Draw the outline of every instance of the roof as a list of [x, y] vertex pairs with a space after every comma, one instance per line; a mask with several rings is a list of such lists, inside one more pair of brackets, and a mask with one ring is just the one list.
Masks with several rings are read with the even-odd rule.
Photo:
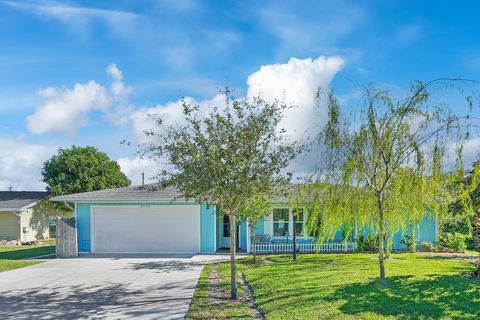
[[25, 209], [32, 206], [41, 201], [49, 197], [50, 193], [46, 191], [0, 191], [0, 211], [6, 211], [7, 208], [9, 212], [10, 211], [15, 211]]
[[102, 201], [151, 201], [170, 202], [178, 200], [185, 201], [185, 199], [181, 193], [174, 187], [161, 188], [160, 184], [156, 183], [152, 184], [148, 184], [144, 186], [132, 186], [121, 188], [108, 189], [60, 196], [54, 197], [50, 200], [64, 202]]

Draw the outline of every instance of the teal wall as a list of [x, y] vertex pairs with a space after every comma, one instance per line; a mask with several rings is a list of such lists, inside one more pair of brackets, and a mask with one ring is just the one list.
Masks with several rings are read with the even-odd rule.
[[[437, 218], [435, 214], [431, 213], [424, 216], [420, 223], [416, 227], [416, 238], [417, 246], [419, 249], [423, 241], [428, 241], [434, 243], [437, 238]], [[406, 246], [400, 243], [404, 237], [404, 234], [411, 234], [412, 227], [410, 227], [408, 231], [404, 233], [401, 229], [394, 234], [392, 248], [396, 250], [401, 250], [406, 248]], [[377, 232], [374, 228], [368, 226], [360, 230], [358, 230], [359, 234], [365, 237], [369, 234]], [[262, 219], [257, 225], [255, 231], [257, 235], [264, 234], [265, 230], [264, 222]], [[340, 242], [344, 240], [343, 236], [345, 232], [341, 229], [335, 233], [333, 241], [336, 242]], [[353, 233], [348, 241], [353, 241], [355, 237]]]
[[78, 252], [91, 252], [90, 221], [90, 210], [91, 204], [77, 203], [76, 206], [76, 215], [77, 237]]
[[246, 222], [241, 222], [239, 228], [239, 248], [244, 249], [242, 250], [247, 250], [247, 227]]
[[256, 226], [255, 227], [255, 234], [258, 235], [263, 235], [265, 232], [264, 225], [264, 221], [263, 219], [259, 221], [258, 221]]
[[214, 206], [212, 205], [201, 204], [200, 207], [200, 253], [214, 253], [216, 249], [215, 239], [214, 234], [215, 236], [215, 226], [216, 220], [215, 222]]

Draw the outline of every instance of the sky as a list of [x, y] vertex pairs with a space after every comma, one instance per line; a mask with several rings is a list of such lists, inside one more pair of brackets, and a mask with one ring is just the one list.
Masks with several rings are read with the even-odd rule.
[[[173, 123], [181, 120], [180, 98], [184, 97], [203, 108], [220, 103], [219, 90], [228, 84], [238, 97], [262, 94], [267, 100], [281, 97], [299, 106], [287, 115], [285, 125], [292, 135], [303, 136], [326, 121], [326, 113], [315, 107], [314, 94], [319, 87], [332, 88], [344, 104], [348, 104], [358, 96], [358, 86], [373, 84], [403, 92], [414, 79], [426, 81], [441, 77], [459, 77], [480, 80], [480, 21], [477, 16], [480, 4], [474, 1], [457, 5], [450, 1], [203, 1], [188, 0], [128, 1], [26, 1], [0, 0], [0, 190], [43, 190], [45, 185], [41, 180], [41, 167], [59, 148], [92, 145], [116, 160], [134, 185], [140, 183], [142, 170], [148, 178], [154, 175], [159, 166], [150, 160], [139, 158], [137, 145], [146, 140], [142, 132], [153, 125], [146, 114], [155, 113]], [[479, 144], [471, 143], [468, 147], [471, 152], [478, 151]], [[310, 165], [303, 163], [295, 169], [300, 172]], [[131, 141], [130, 147], [120, 143], [125, 139]]]

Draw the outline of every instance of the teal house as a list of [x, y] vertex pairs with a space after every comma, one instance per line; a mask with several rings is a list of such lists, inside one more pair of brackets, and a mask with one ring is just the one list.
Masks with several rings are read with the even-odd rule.
[[[53, 197], [53, 201], [74, 203], [77, 237], [78, 253], [120, 253], [125, 254], [136, 253], [185, 254], [209, 254], [228, 250], [230, 245], [230, 229], [229, 218], [218, 211], [215, 205], [195, 202], [184, 198], [173, 188], [159, 189], [152, 185], [146, 185], [96, 191]], [[257, 252], [274, 252], [289, 251], [294, 232], [301, 251], [310, 252], [317, 250], [315, 238], [309, 236], [307, 224], [308, 213], [300, 207], [298, 218], [294, 222], [292, 212], [289, 206], [278, 203], [267, 218], [256, 225], [255, 232], [257, 236], [254, 244], [250, 242], [251, 236], [247, 221], [238, 224], [235, 231], [238, 249], [247, 252], [253, 249]], [[424, 218], [419, 227], [417, 241], [435, 241], [437, 236], [437, 225], [436, 216]], [[345, 241], [339, 231], [333, 242], [325, 244], [325, 251], [343, 251], [356, 249], [353, 240]], [[400, 232], [394, 236], [393, 249], [402, 249], [402, 233]]]

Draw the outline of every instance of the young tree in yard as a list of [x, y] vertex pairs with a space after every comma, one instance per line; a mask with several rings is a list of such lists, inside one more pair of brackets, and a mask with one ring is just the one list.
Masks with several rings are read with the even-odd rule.
[[121, 172], [119, 164], [111, 159], [104, 153], [91, 146], [83, 147], [72, 146], [70, 149], [59, 149], [57, 154], [44, 163], [42, 171], [43, 180], [47, 185], [47, 189], [54, 195], [61, 195], [74, 193], [94, 191], [98, 190], [111, 188], [124, 187], [129, 185], [129, 181], [125, 175]]
[[[250, 230], [251, 243], [254, 243], [256, 239], [256, 229], [258, 222], [264, 219], [271, 213], [272, 208], [271, 199], [271, 195], [275, 192], [271, 192], [266, 194], [258, 194], [253, 197], [246, 202], [243, 207], [239, 210], [240, 214], [239, 215], [242, 220], [248, 221], [248, 225]], [[253, 252], [253, 263], [256, 263], [256, 254], [257, 253]]]
[[[336, 230], [346, 227], [346, 236], [351, 235], [357, 227], [368, 227], [377, 231], [380, 239], [378, 253], [379, 257], [380, 281], [385, 283], [385, 246], [390, 242], [388, 237], [398, 230], [408, 230], [410, 226], [420, 221], [427, 211], [444, 212], [453, 198], [452, 190], [448, 188], [448, 177], [442, 172], [442, 161], [447, 143], [456, 143], [459, 147], [468, 135], [467, 118], [457, 115], [445, 104], [432, 101], [430, 92], [435, 88], [443, 88], [455, 81], [439, 79], [428, 83], [417, 82], [412, 85], [410, 93], [406, 99], [396, 99], [390, 91], [376, 89], [367, 89], [360, 105], [352, 115], [348, 118], [341, 114], [339, 102], [331, 92], [328, 96], [328, 107], [329, 119], [321, 140], [326, 150], [326, 166], [318, 173], [316, 183], [306, 185], [309, 194], [315, 199], [310, 202], [310, 223], [317, 234], [321, 234], [325, 238], [332, 238]], [[468, 106], [471, 110], [472, 99], [467, 97]]]
[[283, 131], [279, 126], [284, 110], [290, 106], [278, 102], [268, 103], [260, 98], [237, 100], [231, 98], [229, 90], [225, 89], [225, 104], [221, 107], [211, 107], [205, 116], [199, 107], [183, 102], [184, 125], [163, 126], [161, 118], [156, 118], [156, 127], [147, 133], [152, 142], [144, 145], [143, 153], [155, 159], [160, 159], [168, 164], [168, 170], [162, 170], [159, 174], [163, 186], [175, 186], [187, 198], [202, 202], [217, 205], [221, 211], [229, 216], [230, 226], [231, 290], [231, 299], [237, 299], [236, 265], [235, 256], [236, 241], [235, 232], [240, 210], [256, 195], [265, 191], [275, 190], [277, 186], [283, 184], [289, 178], [283, 171], [294, 157], [298, 149], [295, 144], [289, 142]]

